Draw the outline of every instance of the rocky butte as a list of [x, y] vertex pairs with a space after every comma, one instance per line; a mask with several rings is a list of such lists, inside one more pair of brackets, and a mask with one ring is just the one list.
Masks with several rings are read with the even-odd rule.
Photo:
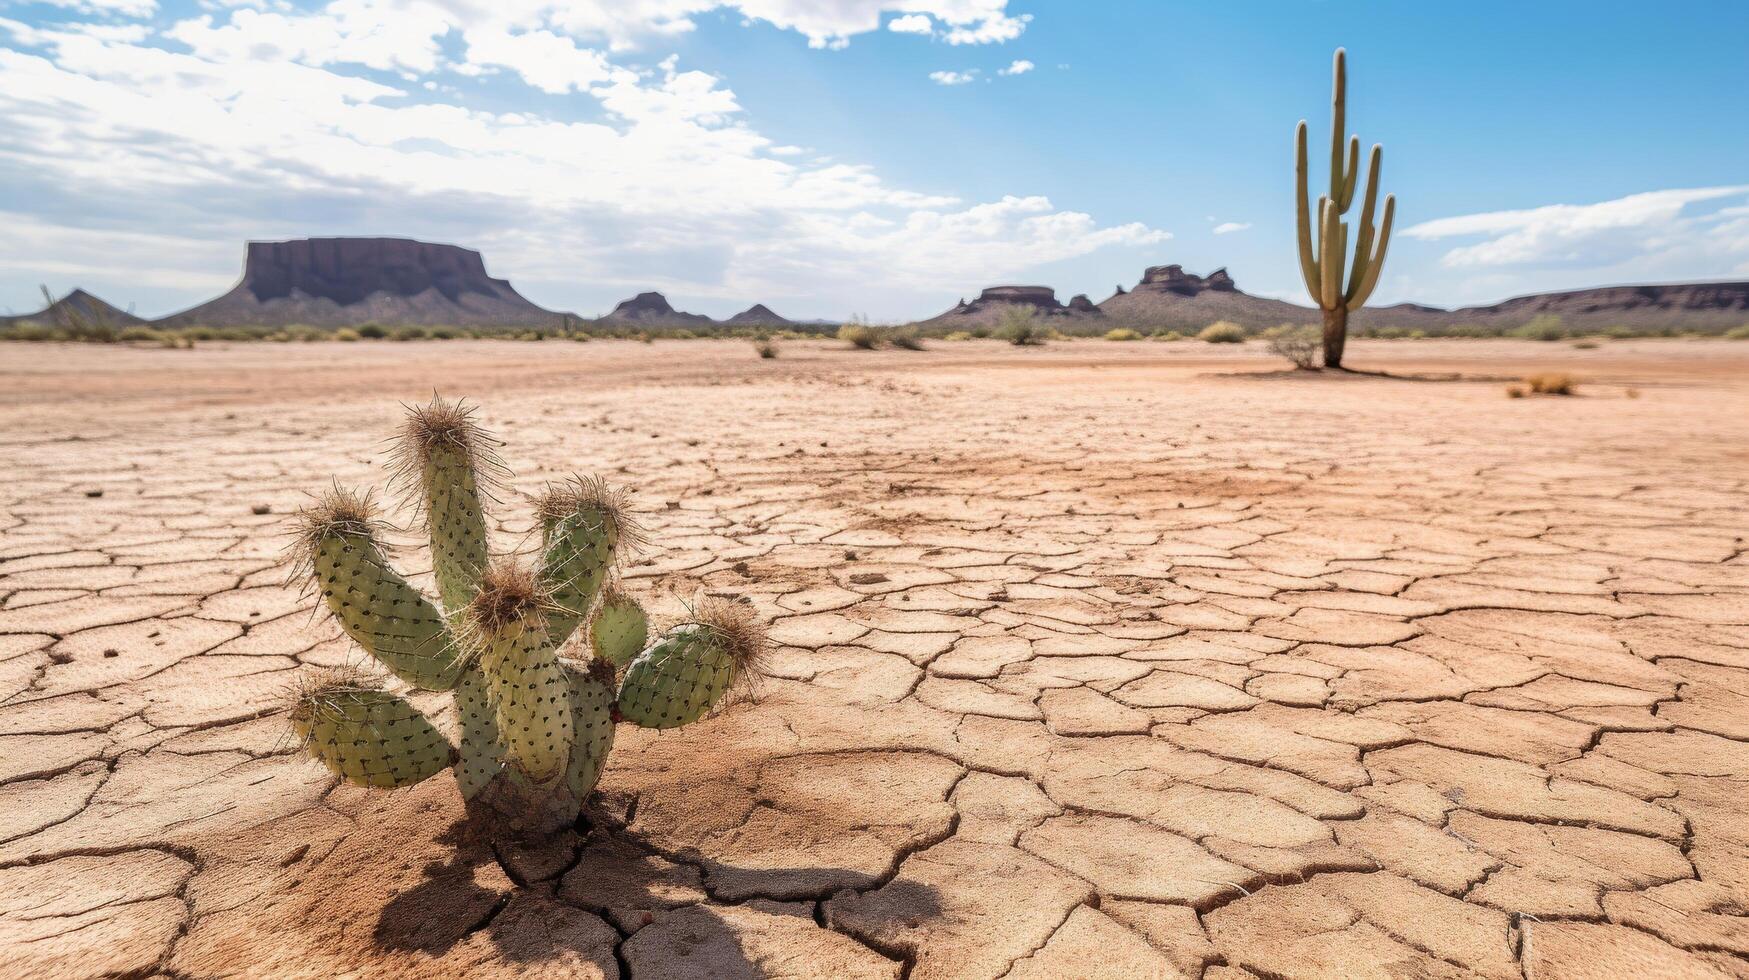
[[561, 326], [568, 316], [541, 308], [521, 296], [507, 280], [489, 277], [479, 252], [457, 246], [396, 238], [316, 238], [284, 241], [248, 243], [243, 278], [231, 291], [213, 300], [159, 321], [166, 326], [211, 325], [284, 325], [348, 326], [368, 323], [473, 326]]

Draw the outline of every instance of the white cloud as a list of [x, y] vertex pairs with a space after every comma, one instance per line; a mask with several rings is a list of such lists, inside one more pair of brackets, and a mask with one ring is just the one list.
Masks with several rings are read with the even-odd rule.
[[888, 30], [894, 32], [927, 35], [933, 33], [934, 25], [930, 17], [924, 14], [908, 14], [889, 21], [887, 26]]
[[1457, 268], [1539, 265], [1613, 265], [1638, 254], [1655, 253], [1681, 244], [1681, 239], [1699, 234], [1716, 224], [1719, 215], [1690, 215], [1685, 212], [1693, 204], [1749, 194], [1749, 185], [1653, 191], [1587, 205], [1551, 205], [1532, 209], [1482, 213], [1431, 220], [1405, 229], [1405, 236], [1425, 240], [1486, 235], [1489, 240], [1452, 249], [1442, 259], [1442, 264]]
[[1032, 18], [1029, 13], [1015, 17], [1000, 15], [991, 16], [975, 21], [957, 25], [945, 34], [945, 40], [952, 45], [1001, 43], [1018, 38]]
[[1252, 224], [1248, 222], [1233, 222], [1229, 221], [1215, 225], [1212, 230], [1213, 234], [1220, 235], [1233, 233], [1245, 230], [1251, 228]]
[[943, 70], [932, 72], [928, 76], [930, 80], [940, 85], [947, 86], [963, 85], [975, 81], [979, 73], [975, 68], [964, 72]]
[[999, 70], [998, 74], [1006, 76], [1013, 76], [1023, 74], [1032, 71], [1036, 66], [1032, 61], [1021, 59], [1016, 59], [1007, 67]]
[[39, 0], [47, 5], [84, 13], [138, 17], [151, 16], [157, 9], [157, 3], [153, 0]]
[[[307, 14], [232, 8], [183, 19], [152, 37], [75, 25], [35, 28], [0, 20], [0, 80], [0, 181], [13, 191], [12, 240], [0, 248], [0, 280], [159, 288], [160, 312], [204, 298], [234, 277], [243, 239], [332, 234], [404, 234], [481, 248], [497, 273], [552, 286], [546, 301], [565, 306], [583, 283], [604, 289], [670, 283], [692, 295], [812, 302], [816, 312], [841, 313], [879, 281], [883, 303], [927, 305], [869, 312], [924, 313], [938, 296], [1101, 248], [1158, 242], [1167, 235], [1137, 223], [1105, 227], [1084, 213], [1055, 210], [1045, 198], [1016, 196], [981, 204], [893, 185], [865, 166], [841, 163], [762, 136], [722, 80], [666, 59], [654, 71], [629, 69], [558, 17], [539, 24], [520, 0], [500, 0], [490, 14], [457, 15], [458, 0], [414, 0], [397, 7], [340, 0]], [[494, 72], [541, 92], [576, 94], [548, 111], [538, 99], [507, 112], [500, 89], [487, 103], [448, 74]], [[607, 11], [661, 26], [702, 6], [692, 0], [632, 0], [620, 5], [575, 5], [566, 15]], [[926, 7], [942, 23], [974, 22], [1000, 0], [938, 0], [898, 4], [908, 11]], [[882, 3], [807, 4], [799, 19], [833, 8], [883, 10]], [[737, 9], [781, 15], [779, 0], [748, 1]]]

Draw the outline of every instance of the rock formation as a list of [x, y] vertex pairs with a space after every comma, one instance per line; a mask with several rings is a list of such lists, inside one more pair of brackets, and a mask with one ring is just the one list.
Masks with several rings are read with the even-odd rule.
[[777, 314], [762, 304], [756, 304], [746, 310], [729, 317], [724, 323], [731, 326], [784, 326], [789, 325], [793, 322]]
[[969, 302], [962, 300], [949, 310], [924, 323], [958, 329], [973, 326], [990, 326], [999, 320], [1004, 309], [1016, 306], [1029, 307], [1041, 316], [1054, 317], [1079, 317], [1098, 314], [1097, 308], [1084, 296], [1079, 296], [1066, 306], [1057, 300], [1053, 289], [1046, 286], [1006, 285], [985, 288], [976, 300]]
[[716, 322], [707, 316], [676, 311], [660, 292], [650, 291], [641, 293], [630, 299], [619, 303], [612, 312], [596, 321], [603, 323], [632, 323], [645, 325], [682, 327], [699, 326], [712, 326]]
[[45, 326], [60, 326], [72, 321], [83, 321], [121, 327], [144, 324], [145, 320], [121, 309], [82, 289], [76, 289], [34, 313], [11, 316], [0, 316], [0, 325], [29, 322], [39, 323]]
[[480, 253], [457, 246], [394, 238], [318, 238], [273, 242], [248, 242], [243, 278], [228, 294], [159, 321], [164, 326], [292, 325], [344, 326], [368, 323], [475, 326], [558, 326], [566, 316], [538, 307], [521, 296], [506, 280], [488, 276]]

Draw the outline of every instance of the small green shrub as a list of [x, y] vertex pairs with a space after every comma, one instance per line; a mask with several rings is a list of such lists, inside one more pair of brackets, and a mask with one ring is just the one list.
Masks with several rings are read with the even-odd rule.
[[845, 342], [855, 349], [870, 350], [876, 349], [879, 343], [879, 335], [873, 328], [864, 323], [854, 321], [843, 325], [837, 331], [837, 339]]
[[1548, 314], [1536, 316], [1513, 332], [1514, 336], [1519, 338], [1547, 342], [1559, 341], [1566, 338], [1568, 333], [1563, 325], [1560, 317]]
[[888, 341], [893, 347], [913, 351], [920, 351], [925, 349], [922, 337], [914, 327], [901, 327], [892, 329], [887, 336]]
[[333, 340], [340, 342], [356, 342], [361, 339], [361, 335], [360, 331], [349, 328], [341, 328], [332, 334]]
[[953, 342], [968, 341], [975, 338], [972, 333], [965, 331], [953, 331], [944, 336], [943, 340]]
[[755, 339], [753, 346], [761, 359], [776, 359], [779, 353], [776, 341], [769, 337]]
[[367, 339], [384, 339], [388, 334], [387, 329], [380, 325], [373, 323], [367, 323], [357, 328], [356, 332], [361, 337]]
[[1732, 329], [1723, 334], [1727, 339], [1738, 340], [1749, 340], [1749, 323]]
[[1158, 333], [1151, 336], [1149, 340], [1164, 342], [1178, 342], [1185, 339], [1183, 335], [1177, 331], [1167, 331], [1163, 333]]
[[1104, 334], [1104, 339], [1108, 341], [1121, 342], [1137, 341], [1142, 339], [1142, 335], [1137, 330], [1126, 328], [1115, 328]]
[[393, 341], [405, 342], [425, 339], [427, 332], [422, 328], [410, 326], [404, 326], [394, 330], [389, 336]]
[[1204, 342], [1214, 344], [1234, 344], [1243, 343], [1246, 339], [1246, 332], [1242, 327], [1235, 323], [1220, 321], [1207, 326], [1197, 335], [1198, 339]]
[[1009, 305], [1001, 314], [996, 335], [1015, 346], [1037, 346], [1045, 343], [1046, 331], [1038, 321], [1037, 314], [1031, 306]]
[[141, 326], [129, 326], [120, 331], [117, 339], [123, 342], [157, 342], [161, 336], [159, 332], [149, 327]]
[[1575, 349], [1580, 350], [1589, 350], [1599, 348], [1599, 343], [1593, 340], [1586, 339], [1574, 342], [1571, 346]]
[[430, 328], [426, 331], [426, 335], [431, 339], [436, 340], [448, 340], [457, 338], [460, 334], [455, 328], [438, 326]]

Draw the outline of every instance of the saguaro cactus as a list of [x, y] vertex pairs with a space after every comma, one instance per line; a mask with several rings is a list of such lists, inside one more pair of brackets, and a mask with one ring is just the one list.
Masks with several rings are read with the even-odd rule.
[[312, 755], [351, 783], [383, 788], [408, 787], [451, 767], [472, 815], [492, 832], [530, 833], [556, 829], [573, 821], [601, 773], [620, 719], [649, 728], [670, 728], [699, 719], [754, 667], [763, 649], [763, 637], [746, 608], [723, 602], [704, 603], [692, 619], [651, 642], [645, 610], [611, 583], [619, 548], [641, 540], [641, 532], [625, 511], [626, 495], [590, 478], [550, 487], [537, 506], [544, 544], [536, 568], [489, 556], [482, 500], [502, 470], [492, 451], [495, 444], [462, 405], [436, 400], [409, 412], [399, 453], [401, 484], [416, 490], [429, 534], [441, 609], [410, 584], [388, 561], [369, 495], [335, 488], [299, 514], [297, 552], [302, 569], [344, 632], [411, 688], [453, 692], [460, 740], [453, 742], [414, 705], [355, 670], [336, 672], [307, 683], [291, 712], [291, 724]]
[[[1340, 368], [1345, 345], [1348, 313], [1363, 306], [1376, 286], [1385, 259], [1394, 213], [1394, 195], [1386, 195], [1382, 222], [1375, 228], [1374, 219], [1383, 149], [1376, 143], [1371, 150], [1359, 231], [1355, 240], [1351, 265], [1348, 261], [1349, 224], [1341, 219], [1352, 203], [1357, 185], [1359, 136], [1347, 136], [1345, 158], [1344, 147], [1346, 70], [1344, 49], [1335, 51], [1331, 140], [1330, 192], [1319, 197], [1315, 213], [1317, 232], [1314, 240], [1314, 213], [1308, 202], [1307, 121], [1301, 120], [1296, 131], [1296, 191], [1299, 259], [1307, 290], [1323, 314], [1323, 363], [1330, 368]], [[1350, 264], [1346, 283], [1343, 278], [1344, 264]]]

